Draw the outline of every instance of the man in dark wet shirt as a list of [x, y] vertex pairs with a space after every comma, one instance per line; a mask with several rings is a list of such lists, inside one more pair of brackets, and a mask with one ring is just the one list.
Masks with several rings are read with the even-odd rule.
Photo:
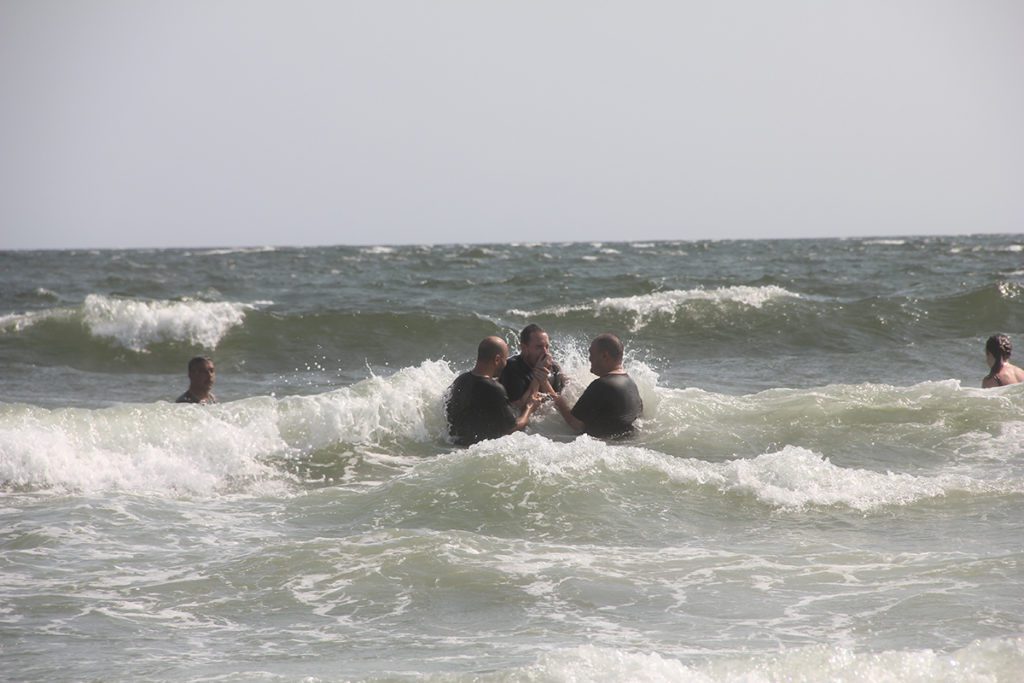
[[501, 338], [492, 336], [484, 339], [479, 343], [475, 368], [459, 376], [449, 388], [445, 401], [446, 413], [450, 433], [456, 444], [471, 445], [486, 439], [494, 439], [524, 428], [528, 422], [529, 417], [539, 402], [539, 396], [529, 396], [519, 409], [513, 406], [504, 387], [495, 379], [506, 365], [508, 358], [508, 346]]
[[215, 382], [216, 374], [214, 363], [210, 358], [202, 356], [192, 357], [188, 364], [188, 375], [190, 383], [189, 388], [180, 396], [176, 399], [175, 403], [213, 404], [217, 402], [212, 392], [212, 388]]
[[550, 386], [541, 381], [540, 390], [554, 397], [554, 404], [568, 425], [575, 431], [602, 438], [613, 438], [633, 433], [633, 422], [642, 414], [643, 404], [636, 384], [623, 369], [622, 362], [624, 349], [622, 343], [615, 335], [606, 333], [598, 336], [592, 341], [589, 351], [590, 371], [599, 377], [590, 384], [571, 409], [563, 395], [552, 392]]
[[[549, 353], [550, 343], [548, 334], [537, 324], [529, 324], [520, 333], [520, 353], [510, 358], [501, 373], [499, 380], [506, 390], [510, 399], [515, 405], [520, 406], [529, 399], [531, 384], [535, 377], [539, 380], [541, 375], [545, 375], [554, 391], [561, 392], [565, 383], [560, 367], [554, 362]], [[538, 390], [535, 384], [533, 390]]]

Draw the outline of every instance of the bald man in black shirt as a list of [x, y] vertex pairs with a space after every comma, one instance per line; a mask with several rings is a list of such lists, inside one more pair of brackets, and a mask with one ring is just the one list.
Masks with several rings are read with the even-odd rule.
[[602, 438], [612, 438], [632, 434], [634, 421], [642, 414], [643, 404], [636, 384], [623, 369], [622, 362], [624, 351], [621, 341], [614, 335], [605, 333], [595, 338], [591, 344], [589, 352], [592, 373], [598, 376], [587, 388], [570, 410], [567, 400], [542, 381], [540, 390], [554, 397], [554, 404], [568, 425], [576, 432]]
[[530, 415], [539, 403], [539, 395], [530, 396], [517, 411], [510, 402], [505, 388], [495, 379], [506, 365], [508, 358], [508, 346], [501, 338], [491, 336], [481, 341], [478, 347], [477, 360], [474, 369], [464, 373], [455, 380], [447, 392], [445, 404], [450, 433], [456, 444], [471, 445], [486, 439], [494, 439], [524, 428], [527, 424]]

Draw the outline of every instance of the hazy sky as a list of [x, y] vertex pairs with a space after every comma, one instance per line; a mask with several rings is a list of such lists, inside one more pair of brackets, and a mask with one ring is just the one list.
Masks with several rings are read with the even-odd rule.
[[643, 2], [293, 1], [0, 0], [0, 248], [351, 244], [778, 237], [1024, 232], [1024, 3], [1019, 0], [736, 0]]

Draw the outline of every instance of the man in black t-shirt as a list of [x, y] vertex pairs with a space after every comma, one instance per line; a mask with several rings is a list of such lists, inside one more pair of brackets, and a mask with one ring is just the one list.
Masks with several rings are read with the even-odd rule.
[[637, 386], [622, 367], [623, 345], [615, 335], [605, 333], [595, 338], [591, 344], [589, 352], [592, 373], [598, 376], [587, 388], [571, 410], [565, 398], [553, 392], [550, 386], [541, 381], [540, 391], [553, 395], [555, 406], [568, 425], [576, 432], [583, 432], [591, 436], [606, 438], [626, 435], [633, 433], [633, 422], [642, 414], [643, 404]]
[[494, 379], [506, 365], [508, 358], [508, 345], [499, 337], [487, 337], [479, 343], [476, 364], [473, 370], [463, 373], [453, 383], [446, 394], [445, 405], [450, 434], [456, 443], [462, 445], [471, 445], [485, 439], [494, 439], [525, 428], [530, 415], [539, 402], [539, 396], [530, 396], [517, 411], [510, 402], [503, 386]]
[[549, 353], [550, 343], [548, 334], [537, 324], [529, 324], [520, 333], [520, 353], [510, 358], [501, 373], [499, 380], [506, 390], [511, 401], [519, 407], [539, 388], [536, 384], [531, 389], [535, 376], [539, 382], [542, 375], [547, 376], [549, 382], [555, 392], [561, 392], [565, 383], [560, 367], [554, 362]]

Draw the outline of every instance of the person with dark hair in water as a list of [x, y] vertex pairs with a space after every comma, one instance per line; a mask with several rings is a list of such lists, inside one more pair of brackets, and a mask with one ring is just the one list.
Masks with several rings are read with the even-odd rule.
[[589, 349], [590, 371], [599, 377], [590, 384], [571, 409], [562, 394], [555, 394], [549, 384], [542, 377], [540, 391], [549, 393], [554, 399], [554, 405], [568, 425], [576, 432], [583, 432], [591, 436], [604, 438], [624, 436], [633, 433], [633, 422], [642, 414], [643, 404], [636, 384], [625, 371], [622, 364], [624, 349], [622, 342], [614, 334], [604, 333], [593, 339]]
[[983, 389], [1024, 382], [1024, 370], [1008, 362], [1012, 351], [1012, 345], [1008, 336], [1001, 334], [990, 336], [986, 343], [986, 360], [991, 369], [982, 382]]
[[210, 358], [203, 356], [195, 356], [188, 362], [188, 375], [190, 383], [189, 387], [182, 395], [177, 398], [176, 403], [213, 404], [217, 402], [212, 392], [212, 388], [215, 382], [216, 374], [214, 363]]
[[479, 343], [475, 367], [459, 376], [448, 390], [445, 400], [445, 406], [450, 435], [458, 445], [471, 445], [486, 439], [495, 439], [526, 427], [530, 415], [539, 403], [539, 396], [535, 395], [528, 397], [517, 410], [510, 402], [505, 388], [495, 379], [506, 365], [508, 358], [508, 346], [501, 338], [493, 336], [484, 339]]
[[550, 343], [548, 334], [539, 325], [529, 324], [520, 332], [520, 353], [510, 358], [501, 373], [499, 380], [506, 390], [511, 401], [517, 406], [521, 406], [538, 390], [541, 376], [545, 376], [555, 392], [561, 392], [564, 387], [565, 381], [560, 368], [549, 353]]

